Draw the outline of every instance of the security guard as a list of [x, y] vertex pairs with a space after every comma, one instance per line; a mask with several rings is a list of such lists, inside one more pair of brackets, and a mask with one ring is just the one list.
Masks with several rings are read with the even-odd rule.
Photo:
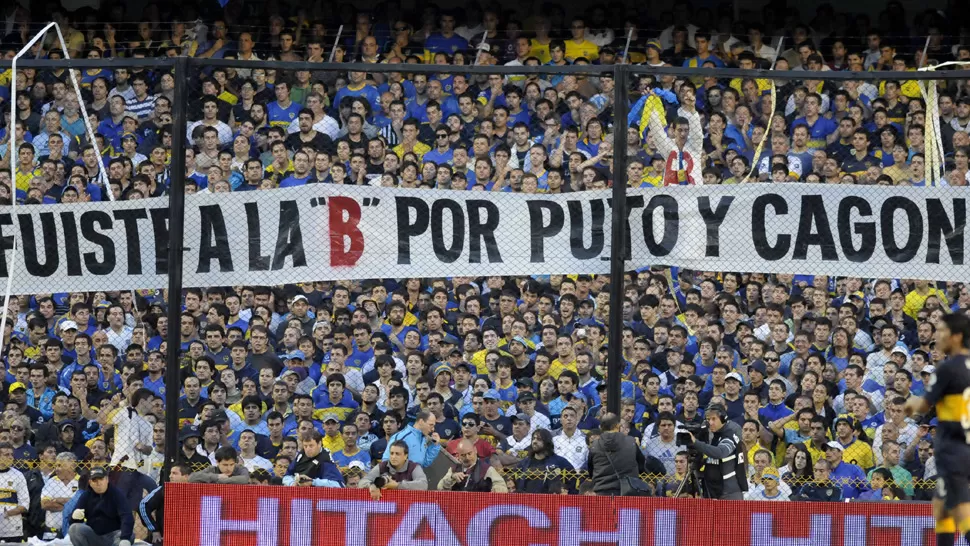
[[727, 500], [743, 500], [743, 494], [747, 489], [747, 481], [744, 450], [741, 440], [741, 427], [728, 419], [726, 409], [723, 405], [715, 403], [708, 406], [705, 416], [710, 434], [710, 443], [699, 441], [690, 432], [691, 442], [689, 446], [704, 456], [703, 478], [708, 498]]

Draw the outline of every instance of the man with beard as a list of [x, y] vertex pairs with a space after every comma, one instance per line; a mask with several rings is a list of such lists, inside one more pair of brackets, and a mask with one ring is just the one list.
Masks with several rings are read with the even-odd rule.
[[460, 440], [457, 450], [458, 465], [449, 469], [445, 476], [439, 481], [437, 489], [442, 490], [490, 492], [495, 493], [508, 493], [507, 486], [504, 480], [497, 470], [479, 457], [475, 444], [467, 440]]
[[197, 451], [197, 447], [201, 439], [201, 433], [198, 426], [189, 424], [182, 427], [179, 434], [179, 440], [181, 447], [177, 460], [179, 465], [185, 465], [192, 469], [200, 469], [204, 468], [210, 464], [209, 459]]
[[524, 476], [516, 481], [516, 492], [525, 493], [536, 493], [559, 494], [563, 487], [563, 472], [569, 472], [573, 466], [564, 458], [554, 453], [553, 448], [552, 433], [546, 429], [537, 429], [532, 434], [531, 445], [526, 458], [519, 463], [517, 467]]

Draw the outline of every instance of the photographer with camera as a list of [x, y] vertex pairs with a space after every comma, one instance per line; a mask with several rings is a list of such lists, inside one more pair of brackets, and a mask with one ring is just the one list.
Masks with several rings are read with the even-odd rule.
[[695, 450], [704, 456], [703, 482], [708, 497], [713, 499], [730, 500], [742, 500], [744, 492], [747, 491], [747, 480], [743, 447], [741, 440], [741, 427], [728, 419], [726, 409], [723, 405], [714, 403], [708, 406], [705, 416], [708, 425], [709, 437], [706, 441], [699, 440], [693, 432], [680, 433], [688, 448]]
[[359, 487], [369, 489], [372, 500], [381, 500], [383, 490], [428, 490], [428, 480], [420, 464], [409, 461], [409, 449], [406, 442], [398, 440], [391, 445], [389, 451], [389, 460], [381, 462], [372, 468], [360, 481]]
[[445, 476], [441, 479], [438, 485], [438, 490], [504, 493], [508, 492], [507, 486], [504, 479], [496, 469], [483, 460], [479, 458], [477, 449], [471, 441], [462, 438], [457, 447], [457, 456], [460, 462], [458, 466], [449, 469]]

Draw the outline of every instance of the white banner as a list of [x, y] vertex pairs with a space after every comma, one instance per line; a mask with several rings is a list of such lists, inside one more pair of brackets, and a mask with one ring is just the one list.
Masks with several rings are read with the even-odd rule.
[[[265, 285], [352, 278], [609, 273], [612, 207], [609, 191], [556, 195], [532, 195], [320, 185], [270, 191], [186, 196], [184, 286]], [[628, 196], [628, 270], [659, 263], [703, 270], [914, 278], [961, 281], [970, 279], [966, 258], [966, 189], [790, 184], [737, 186], [705, 186], [631, 190]], [[9, 208], [0, 208], [0, 246], [4, 251], [0, 281], [5, 283], [11, 262], [13, 236], [19, 237], [13, 291], [18, 294], [167, 287], [167, 198], [123, 202], [18, 207], [15, 222]]]

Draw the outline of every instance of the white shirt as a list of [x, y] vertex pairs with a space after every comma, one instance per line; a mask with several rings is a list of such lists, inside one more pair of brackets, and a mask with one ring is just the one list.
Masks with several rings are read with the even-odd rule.
[[[345, 380], [345, 387], [356, 394], [360, 394], [365, 387], [361, 371], [355, 368], [345, 366], [345, 370], [342, 374]], [[316, 387], [320, 388], [327, 389], [327, 375], [323, 373]]]
[[516, 441], [513, 436], [508, 436], [506, 440], [508, 444], [508, 449], [504, 451], [511, 455], [521, 458], [525, 456], [525, 452], [531, 447], [532, 432], [530, 429], [529, 433], [524, 436], [522, 440]]
[[108, 343], [114, 346], [123, 355], [131, 341], [133, 329], [127, 326], [123, 326], [121, 332], [116, 332], [110, 327], [102, 331], [107, 335]]
[[272, 472], [273, 466], [270, 461], [256, 454], [253, 458], [249, 459], [240, 456], [246, 469], [251, 473], [255, 471], [258, 468], [263, 468], [268, 472]]
[[774, 497], [767, 496], [763, 485], [759, 485], [745, 493], [744, 498], [746, 500], [769, 501], [786, 501], [790, 500], [788, 495], [780, 488]]
[[111, 419], [111, 423], [115, 426], [115, 448], [111, 461], [112, 466], [120, 464], [127, 468], [139, 470], [147, 456], [135, 449], [135, 444], [152, 445], [153, 426], [132, 408], [125, 407], [118, 410]]
[[[312, 128], [316, 131], [324, 134], [328, 136], [333, 140], [336, 140], [340, 129], [339, 125], [335, 119], [328, 115], [324, 115], [321, 119], [313, 124]], [[296, 133], [300, 131], [299, 124], [299, 120], [295, 118], [289, 125], [287, 129], [288, 134]]]
[[[217, 130], [220, 144], [224, 146], [232, 142], [233, 136], [231, 128], [224, 122], [218, 120], [215, 124], [210, 126]], [[192, 139], [192, 134], [196, 127], [203, 125], [203, 121], [201, 120], [190, 123], [187, 129], [187, 137], [190, 142], [194, 142]], [[201, 135], [198, 142], [201, 143]]]
[[577, 428], [572, 437], [566, 436], [565, 431], [560, 431], [559, 434], [553, 437], [554, 450], [555, 454], [561, 456], [570, 462], [575, 470], [580, 470], [586, 467], [588, 458], [588, 448], [585, 434]]
[[654, 457], [664, 464], [667, 474], [675, 474], [675, 454], [686, 450], [685, 446], [677, 446], [674, 438], [669, 442], [664, 442], [659, 435], [654, 437], [644, 434], [641, 443], [641, 448], [645, 455]]
[[12, 468], [0, 473], [0, 537], [14, 537], [23, 536], [23, 515], [8, 516], [5, 511], [19, 506], [29, 510], [30, 496], [24, 474], [18, 470]]
[[[42, 491], [42, 500], [50, 500], [56, 498], [71, 498], [78, 491], [78, 481], [76, 476], [69, 482], [65, 484], [55, 475], [48, 480]], [[46, 514], [46, 526], [54, 531], [58, 531], [62, 528], [63, 515], [62, 511], [54, 511], [48, 510]]]
[[[899, 432], [897, 441], [904, 450], [909, 445], [916, 440], [918, 432], [918, 427], [907, 418], [903, 426], [899, 427]], [[872, 448], [876, 462], [879, 466], [883, 463], [882, 450], [882, 445], [883, 441], [882, 434], [884, 425], [881, 425], [875, 429]], [[930, 476], [930, 474], [924, 474]]]
[[140, 471], [151, 478], [157, 483], [160, 483], [161, 471], [164, 464], [164, 454], [159, 452], [156, 447], [150, 455], [144, 458]]

